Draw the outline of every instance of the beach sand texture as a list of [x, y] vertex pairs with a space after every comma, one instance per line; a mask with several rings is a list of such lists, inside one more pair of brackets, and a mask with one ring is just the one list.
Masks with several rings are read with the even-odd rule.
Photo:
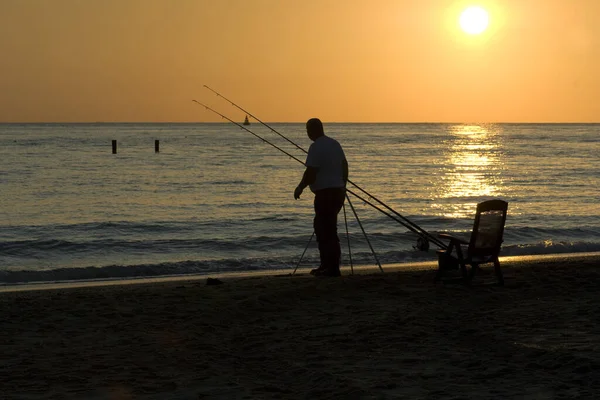
[[600, 386], [600, 255], [590, 257], [574, 256], [567, 258], [503, 262], [507, 286], [432, 284], [434, 270], [428, 269], [318, 279], [306, 275], [225, 279], [223, 285], [207, 286], [205, 280], [0, 293], [0, 399], [74, 398], [95, 399], [261, 399], [270, 398], [293, 399], [375, 399], [400, 398], [471, 399], [508, 398], [542, 399], [599, 398]]

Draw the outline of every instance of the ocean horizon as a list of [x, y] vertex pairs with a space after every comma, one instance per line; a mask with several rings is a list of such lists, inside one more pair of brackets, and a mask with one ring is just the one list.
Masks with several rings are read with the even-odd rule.
[[[473, 122], [423, 121], [403, 122], [391, 121], [387, 122], [383, 121], [375, 122], [332, 121], [323, 123], [329, 125], [343, 124], [364, 125], [467, 125], [600, 125], [600, 122], [573, 121], [569, 122], [552, 121], [542, 122]], [[232, 125], [232, 122], [222, 121], [161, 121], [157, 122], [149, 121], [71, 121], [73, 122], [58, 121], [22, 122], [16, 121], [11, 122], [7, 121], [4, 122], [0, 121], [0, 125], [104, 125], [189, 125], [212, 124]], [[307, 121], [268, 121], [260, 120], [265, 124], [290, 125], [305, 124]], [[261, 123], [254, 121], [251, 125], [257, 125]], [[244, 121], [239, 121], [240, 124]]]

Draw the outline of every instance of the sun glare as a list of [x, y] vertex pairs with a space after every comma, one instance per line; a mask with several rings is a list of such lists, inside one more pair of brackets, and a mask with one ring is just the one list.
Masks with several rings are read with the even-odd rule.
[[459, 21], [461, 27], [463, 31], [467, 33], [472, 35], [476, 35], [481, 33], [485, 31], [488, 25], [489, 21], [488, 14], [486, 10], [478, 6], [472, 6], [467, 8], [461, 13]]

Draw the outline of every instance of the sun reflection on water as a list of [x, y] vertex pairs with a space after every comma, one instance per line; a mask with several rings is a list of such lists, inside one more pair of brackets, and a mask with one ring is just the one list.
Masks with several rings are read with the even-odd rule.
[[[501, 171], [503, 165], [500, 127], [495, 125], [455, 125], [448, 128], [448, 139], [443, 142], [444, 152], [439, 162], [442, 176], [435, 188], [435, 198], [437, 202], [434, 206], [440, 209], [442, 215], [452, 218], [472, 218], [476, 204], [484, 199], [500, 196], [502, 186]], [[461, 198], [460, 202], [452, 201]], [[467, 199], [473, 199], [473, 201], [463, 201]]]

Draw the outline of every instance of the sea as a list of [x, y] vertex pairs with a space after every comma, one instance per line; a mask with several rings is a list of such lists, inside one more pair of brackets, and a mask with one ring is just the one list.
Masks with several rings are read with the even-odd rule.
[[[238, 272], [288, 270], [318, 266], [318, 250], [312, 234], [313, 194], [307, 189], [298, 201], [292, 195], [302, 175], [305, 151], [310, 145], [303, 123], [253, 123], [243, 129], [235, 123], [104, 123], [0, 124], [0, 286], [22, 283], [125, 279]], [[352, 207], [347, 204], [337, 220], [344, 265], [372, 265], [378, 260], [384, 265], [436, 260], [436, 245], [432, 242], [428, 251], [417, 250], [417, 235], [397, 220], [407, 221], [435, 236], [443, 232], [469, 237], [477, 202], [498, 198], [508, 201], [509, 207], [501, 256], [600, 252], [600, 124], [325, 123], [326, 134], [340, 141], [349, 163], [351, 181], [367, 193], [362, 200], [350, 195]], [[404, 218], [391, 218], [387, 208], [371, 206], [383, 204]], [[111, 149], [116, 139], [116, 155]]]

